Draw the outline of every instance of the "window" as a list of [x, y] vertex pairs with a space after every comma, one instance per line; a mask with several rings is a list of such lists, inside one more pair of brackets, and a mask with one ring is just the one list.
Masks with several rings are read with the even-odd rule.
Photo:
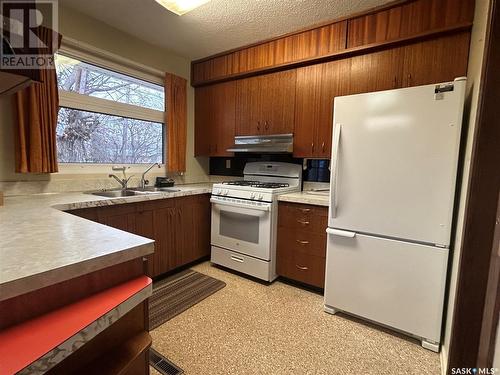
[[59, 163], [137, 164], [158, 162], [164, 163], [166, 137], [164, 112], [165, 108], [164, 90], [162, 86], [68, 57], [58, 53], [55, 58], [60, 99], [60, 108], [57, 127], [57, 139], [58, 159]]

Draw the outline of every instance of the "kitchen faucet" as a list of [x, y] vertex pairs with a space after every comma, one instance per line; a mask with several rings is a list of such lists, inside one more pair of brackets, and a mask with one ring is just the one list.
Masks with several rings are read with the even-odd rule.
[[127, 185], [129, 181], [132, 176], [126, 177], [125, 170], [128, 168], [124, 166], [122, 167], [113, 166], [112, 169], [114, 171], [122, 171], [123, 175], [123, 178], [121, 179], [114, 174], [109, 174], [108, 176], [109, 178], [113, 178], [121, 185], [122, 189], [123, 190], [127, 189]]
[[145, 175], [156, 165], [159, 167], [157, 168], [161, 168], [161, 165], [158, 163], [154, 163], [148, 167], [143, 173], [141, 178], [140, 185], [140, 186], [143, 190], [145, 187], [149, 182], [149, 181], [145, 179]]

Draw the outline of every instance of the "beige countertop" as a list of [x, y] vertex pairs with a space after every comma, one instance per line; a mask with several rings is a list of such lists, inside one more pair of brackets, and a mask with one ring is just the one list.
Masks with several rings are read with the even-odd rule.
[[297, 192], [278, 195], [278, 201], [283, 201], [297, 203], [313, 205], [324, 206], [329, 207], [329, 199], [330, 197], [329, 192], [322, 192], [300, 191], [302, 192]]
[[94, 207], [161, 199], [190, 195], [211, 193], [211, 184], [176, 185], [180, 192], [154, 194], [115, 198], [106, 198], [83, 193], [63, 193], [5, 197], [4, 206], [0, 206], [0, 301], [120, 263], [149, 254], [154, 251], [153, 240], [142, 237], [78, 217], [62, 211], [74, 209]]

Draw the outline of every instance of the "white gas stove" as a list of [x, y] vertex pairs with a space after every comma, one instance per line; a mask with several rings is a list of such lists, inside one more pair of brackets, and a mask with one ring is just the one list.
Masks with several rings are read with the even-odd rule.
[[301, 191], [301, 184], [302, 170], [301, 165], [275, 162], [254, 162], [245, 164], [243, 180], [220, 183], [213, 186], [211, 200], [212, 204], [211, 261], [215, 263], [252, 276], [268, 281], [273, 281], [277, 276], [275, 270], [276, 236], [277, 232], [277, 198], [279, 194]]

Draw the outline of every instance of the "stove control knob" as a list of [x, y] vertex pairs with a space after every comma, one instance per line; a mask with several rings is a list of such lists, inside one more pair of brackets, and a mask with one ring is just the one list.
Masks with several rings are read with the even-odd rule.
[[227, 188], [224, 192], [224, 196], [225, 194], [227, 196], [229, 192], [229, 191]]
[[250, 199], [255, 199], [256, 195], [255, 193], [251, 193], [250, 195]]
[[260, 194], [258, 198], [259, 200], [263, 200], [264, 196], [263, 198], [263, 194]]
[[222, 190], [220, 189], [216, 189], [215, 193], [217, 194], [221, 194]]

